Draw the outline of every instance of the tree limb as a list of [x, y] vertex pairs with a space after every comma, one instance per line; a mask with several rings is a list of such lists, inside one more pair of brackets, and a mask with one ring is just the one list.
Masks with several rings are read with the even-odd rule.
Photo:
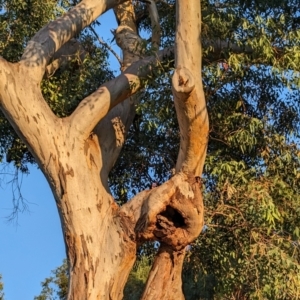
[[[162, 61], [166, 61], [173, 56], [173, 49], [166, 49], [161, 51], [157, 52], [156, 56], [147, 57], [134, 63], [116, 78], [104, 84], [93, 93], [81, 101], [81, 102], [70, 117], [70, 126], [76, 130], [87, 136], [89, 135], [99, 121], [105, 117], [105, 116], [111, 109], [124, 100], [138, 92], [148, 81], [155, 77], [155, 72], [161, 68], [163, 64]], [[89, 118], [84, 117], [89, 115]]]
[[[135, 115], [135, 106], [138, 101], [139, 95], [137, 94], [126, 99], [109, 111], [105, 117], [99, 122], [93, 131], [97, 136], [102, 145], [101, 149], [102, 159], [102, 165], [101, 176], [102, 182], [108, 182], [108, 175], [119, 155], [126, 138], [127, 133]], [[131, 45], [133, 41], [130, 37], [138, 37], [135, 19], [135, 12], [133, 6], [132, 1], [128, 1], [115, 7], [114, 12], [117, 19], [118, 27], [114, 34], [117, 41], [121, 41], [118, 46], [121, 46], [123, 61], [121, 64], [121, 70], [123, 71], [134, 62], [140, 59], [140, 55], [134, 51], [131, 51]], [[129, 33], [124, 36], [122, 28], [126, 28], [125, 32]]]
[[154, 49], [158, 49], [160, 44], [160, 40], [161, 30], [159, 21], [159, 17], [155, 1], [151, 0], [149, 0], [148, 2], [147, 0], [147, 5], [149, 12], [151, 21], [152, 33], [152, 46]]
[[[201, 176], [206, 154], [209, 128], [208, 117], [205, 98], [203, 89], [201, 72], [202, 68], [201, 26], [201, 15], [200, 2], [197, 0], [191, 0], [188, 2], [181, 0], [176, 1], [177, 23], [175, 51], [175, 70], [172, 81], [174, 100], [180, 131], [180, 149], [176, 166], [176, 171], [182, 171], [195, 176]], [[185, 34], [189, 32], [188, 38]]]
[[135, 15], [134, 8], [131, 2], [126, 2], [116, 7], [115, 6], [114, 10], [119, 26], [115, 32], [116, 40], [117, 45], [122, 49], [123, 53], [123, 63], [122, 68], [123, 70], [130, 66], [134, 62], [140, 59], [144, 56], [145, 50], [145, 43], [143, 39], [138, 35], [136, 23], [136, 19]]
[[203, 225], [203, 202], [200, 188], [200, 184], [196, 177], [189, 177], [182, 173], [178, 173], [160, 186], [150, 190], [145, 190], [138, 194], [127, 203], [122, 206], [120, 211], [131, 219], [138, 240], [142, 241], [147, 240], [156, 240], [169, 246], [175, 250], [181, 250], [199, 235]]
[[[26, 144], [30, 151], [34, 156], [38, 164], [41, 166], [50, 155], [51, 149], [49, 145], [50, 132], [55, 132], [60, 121], [58, 119], [54, 114], [44, 99], [41, 93], [39, 83], [35, 81], [34, 77], [28, 77], [28, 69], [18, 63], [14, 64], [10, 63], [3, 59], [0, 59], [0, 108], [18, 135]], [[47, 147], [41, 147], [44, 143], [48, 145]], [[28, 99], [31, 101], [26, 101]]]
[[64, 68], [69, 62], [73, 60], [74, 60], [77, 56], [80, 61], [83, 61], [87, 53], [86, 52], [78, 41], [74, 39], [71, 39], [70, 41], [65, 44], [54, 54], [52, 59], [50, 63], [46, 68], [45, 75], [44, 73], [44, 78], [48, 78], [52, 76], [59, 68]]
[[127, 0], [83, 0], [77, 5], [61, 17], [51, 22], [40, 30], [29, 42], [25, 50], [21, 59], [21, 63], [28, 67], [34, 68], [34, 76], [40, 80], [42, 79], [46, 68], [54, 54], [57, 51], [67, 42], [76, 35], [83, 29], [89, 25], [98, 17], [106, 11]]
[[202, 44], [203, 48], [209, 48], [211, 47], [213, 51], [210, 51], [217, 54], [223, 53], [221, 52], [225, 50], [229, 50], [235, 53], [241, 53], [250, 54], [254, 51], [253, 50], [250, 46], [243, 46], [243, 47], [229, 41], [220, 39], [221, 38], [215, 38], [213, 39], [202, 39]]

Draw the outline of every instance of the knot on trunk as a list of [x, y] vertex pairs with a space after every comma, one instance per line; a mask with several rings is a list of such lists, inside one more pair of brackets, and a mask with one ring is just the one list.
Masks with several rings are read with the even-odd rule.
[[162, 185], [152, 190], [144, 200], [141, 210], [141, 216], [137, 222], [135, 229], [136, 234], [138, 239], [142, 241], [147, 240], [155, 240], [170, 246], [176, 250], [182, 249], [196, 238], [201, 232], [203, 225], [203, 202], [198, 178], [187, 176], [183, 174], [178, 174]]
[[180, 93], [186, 93], [188, 94], [192, 92], [195, 86], [195, 82], [193, 74], [186, 68], [184, 67], [178, 67], [175, 71], [172, 78], [173, 89], [177, 92]]

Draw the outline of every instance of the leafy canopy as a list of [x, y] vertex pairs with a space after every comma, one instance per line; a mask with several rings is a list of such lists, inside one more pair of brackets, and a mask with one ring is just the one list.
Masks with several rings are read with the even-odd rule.
[[2, 276], [0, 273], [0, 300], [4, 300], [4, 292], [3, 291], [4, 287], [2, 281]]

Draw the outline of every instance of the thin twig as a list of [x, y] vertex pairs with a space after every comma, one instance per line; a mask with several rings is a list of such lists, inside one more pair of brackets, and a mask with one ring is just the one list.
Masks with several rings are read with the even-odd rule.
[[115, 56], [118, 61], [121, 67], [122, 65], [122, 61], [119, 55], [104, 41], [100, 38], [92, 26], [89, 26], [89, 27], [96, 37], [99, 43], [103, 45], [105, 47]]
[[[30, 212], [29, 207], [29, 202], [24, 198], [22, 193], [21, 190], [23, 174], [20, 172], [18, 168], [16, 168], [12, 180], [7, 183], [11, 184], [12, 194], [12, 199], [13, 207], [12, 211], [8, 217], [7, 215], [7, 222], [10, 223], [12, 222], [18, 225], [18, 219], [19, 213], [28, 212]], [[21, 178], [20, 179], [19, 174], [21, 174]]]
[[222, 140], [217, 138], [211, 137], [213, 136], [209, 135], [209, 138], [213, 140], [218, 141], [225, 144], [225, 145], [229, 146], [229, 144]]

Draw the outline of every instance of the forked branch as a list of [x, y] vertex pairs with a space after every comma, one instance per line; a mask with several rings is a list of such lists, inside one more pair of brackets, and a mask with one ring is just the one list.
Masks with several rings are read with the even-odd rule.
[[[147, 57], [134, 63], [121, 74], [112, 80], [104, 84], [97, 90], [82, 101], [70, 117], [71, 121], [70, 127], [88, 136], [98, 122], [102, 120], [111, 109], [124, 100], [133, 95], [146, 85], [148, 81], [155, 77], [155, 72], [168, 62], [173, 56], [173, 49], [166, 49], [158, 52], [155, 56]], [[89, 116], [89, 118], [85, 118], [84, 116]]]
[[[184, 251], [183, 247], [195, 239], [200, 233], [203, 226], [203, 204], [200, 186], [200, 178], [205, 160], [209, 127], [201, 75], [201, 61], [202, 57], [201, 40], [201, 5], [199, 0], [176, 0], [177, 21], [175, 52], [175, 72], [172, 80], [173, 94], [180, 130], [180, 151], [178, 156], [176, 168], [177, 174], [165, 183], [154, 192], [150, 192], [147, 200], [143, 204], [141, 211], [141, 216], [136, 226], [137, 234], [147, 239], [152, 236], [161, 242], [162, 247], [156, 257], [148, 278], [145, 291], [142, 299], [184, 299], [181, 287], [181, 279], [180, 275], [184, 256]], [[169, 297], [166, 291], [176, 284]], [[164, 210], [162, 211], [162, 202]]]

